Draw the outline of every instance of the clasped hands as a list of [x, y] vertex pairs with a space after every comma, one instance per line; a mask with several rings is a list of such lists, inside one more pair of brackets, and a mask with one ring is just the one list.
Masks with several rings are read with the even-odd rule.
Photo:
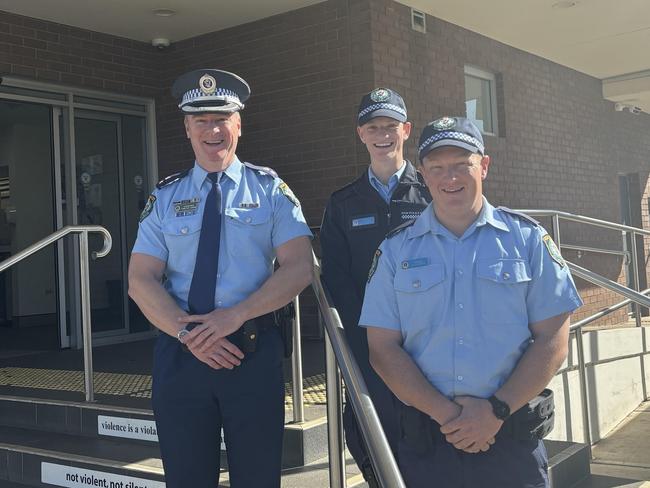
[[209, 366], [215, 369], [225, 368], [230, 369], [240, 365], [244, 355], [242, 351], [230, 341], [226, 337], [240, 328], [245, 320], [234, 308], [213, 309], [209, 314], [197, 315], [189, 315], [178, 318], [178, 322], [184, 326], [193, 322], [199, 324], [181, 339], [195, 357]]
[[468, 396], [454, 397], [454, 402], [460, 407], [458, 415], [441, 425], [440, 430], [448, 442], [458, 449], [468, 453], [486, 452], [495, 441], [495, 436], [504, 422], [495, 417], [490, 403], [484, 399]]

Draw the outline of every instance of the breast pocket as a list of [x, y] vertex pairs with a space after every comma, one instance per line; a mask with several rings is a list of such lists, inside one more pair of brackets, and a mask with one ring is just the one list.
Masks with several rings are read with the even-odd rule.
[[236, 256], [268, 256], [272, 248], [272, 229], [271, 208], [265, 207], [248, 209], [229, 208], [224, 211], [226, 224], [224, 230], [229, 253]]
[[394, 287], [403, 329], [408, 334], [429, 333], [435, 325], [440, 323], [445, 313], [446, 307], [445, 269], [443, 263], [435, 263], [414, 268], [397, 268], [394, 279]]
[[177, 218], [164, 222], [162, 226], [162, 230], [169, 254], [168, 259], [168, 267], [175, 271], [190, 274], [194, 273], [193, 272], [200, 235], [201, 225], [201, 218]]
[[506, 324], [527, 321], [526, 295], [528, 284], [531, 280], [531, 273], [529, 263], [522, 259], [505, 259], [493, 258], [491, 259], [481, 259], [477, 260], [478, 293], [481, 318], [487, 322]]

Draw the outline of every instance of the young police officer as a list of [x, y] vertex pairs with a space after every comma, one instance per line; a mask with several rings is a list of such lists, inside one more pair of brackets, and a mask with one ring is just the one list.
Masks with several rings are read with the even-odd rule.
[[434, 201], [415, 222], [398, 229], [381, 244], [371, 268], [360, 323], [367, 328], [372, 365], [400, 400], [401, 434], [398, 463], [408, 487], [473, 488], [548, 487], [546, 451], [536, 431], [514, 429], [510, 414], [524, 406], [544, 389], [567, 355], [570, 313], [582, 304], [564, 260], [547, 232], [533, 219], [504, 208], [494, 208], [481, 194], [490, 161], [484, 150], [481, 133], [469, 119], [445, 117], [429, 124], [423, 131], [419, 145], [420, 169]]
[[[286, 304], [310, 282], [312, 274], [310, 235], [297, 199], [272, 169], [241, 162], [235, 154], [241, 130], [240, 110], [251, 92], [246, 82], [232, 73], [205, 68], [185, 74], [175, 81], [173, 92], [184, 115], [185, 130], [195, 155], [194, 167], [160, 182], [150, 197], [140, 219], [140, 225], [129, 268], [129, 293], [150, 321], [162, 331], [155, 349], [153, 405], [168, 488], [214, 488], [218, 483], [221, 427], [224, 433], [232, 488], [279, 488], [284, 416], [284, 387], [282, 369], [282, 343], [271, 313]], [[273, 272], [276, 257], [280, 268]]]
[[[389, 442], [395, 453], [398, 437], [392, 395], [369, 365], [366, 330], [357, 326], [370, 264], [376, 248], [389, 231], [406, 221], [417, 217], [430, 201], [430, 195], [421, 177], [412, 164], [403, 158], [404, 144], [410, 135], [411, 125], [407, 120], [407, 111], [402, 97], [391, 89], [378, 88], [362, 97], [358, 113], [358, 135], [367, 148], [370, 158], [370, 167], [358, 179], [332, 194], [326, 208], [320, 234], [322, 257], [323, 280], [338, 311], [345, 329], [349, 344], [363, 374]], [[371, 486], [375, 486], [369, 458], [351, 408], [349, 401], [344, 412], [344, 424], [348, 448]]]

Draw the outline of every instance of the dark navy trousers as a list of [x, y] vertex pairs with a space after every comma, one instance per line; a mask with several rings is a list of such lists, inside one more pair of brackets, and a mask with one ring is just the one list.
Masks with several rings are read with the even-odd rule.
[[247, 354], [241, 365], [231, 370], [214, 370], [183, 350], [180, 343], [174, 338], [162, 333], [157, 342], [154, 357], [153, 386], [153, 404], [167, 488], [214, 488], [218, 486], [218, 475], [220, 467], [220, 431], [223, 426], [227, 454], [230, 486], [234, 488], [280, 488], [280, 478], [282, 442], [284, 426], [284, 385], [282, 363], [282, 344], [278, 331], [274, 329], [259, 334], [256, 352]]
[[407, 488], [549, 488], [547, 452], [541, 440], [516, 440], [506, 434], [498, 433], [495, 442], [487, 452], [472, 454], [461, 451], [448, 442], [440, 431], [438, 424], [428, 418], [422, 422], [422, 430], [429, 433], [431, 440], [427, 446], [413, 444], [402, 429], [398, 450], [398, 464]]

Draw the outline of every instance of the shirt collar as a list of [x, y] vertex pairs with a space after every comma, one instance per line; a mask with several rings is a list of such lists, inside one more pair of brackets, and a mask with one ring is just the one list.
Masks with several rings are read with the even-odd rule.
[[[230, 165], [224, 170], [223, 174], [227, 176], [237, 185], [240, 183], [242, 175], [241, 174], [243, 165], [236, 155]], [[207, 171], [195, 161], [192, 173], [192, 180], [197, 189], [200, 189], [208, 175]]]
[[404, 160], [402, 166], [388, 179], [387, 185], [384, 185], [374, 173], [371, 166], [369, 166], [368, 171], [368, 176], [371, 184], [378, 184], [385, 187], [388, 186], [390, 188], [398, 183], [407, 166], [406, 162]]
[[[433, 201], [426, 208], [410, 229], [410, 237], [417, 237], [429, 232], [436, 234], [452, 235], [450, 231], [439, 222], [433, 210]], [[488, 224], [498, 229], [509, 232], [509, 228], [503, 220], [501, 216], [483, 195], [483, 205], [480, 213], [478, 217], [463, 234], [463, 238], [469, 235], [478, 227]]]

